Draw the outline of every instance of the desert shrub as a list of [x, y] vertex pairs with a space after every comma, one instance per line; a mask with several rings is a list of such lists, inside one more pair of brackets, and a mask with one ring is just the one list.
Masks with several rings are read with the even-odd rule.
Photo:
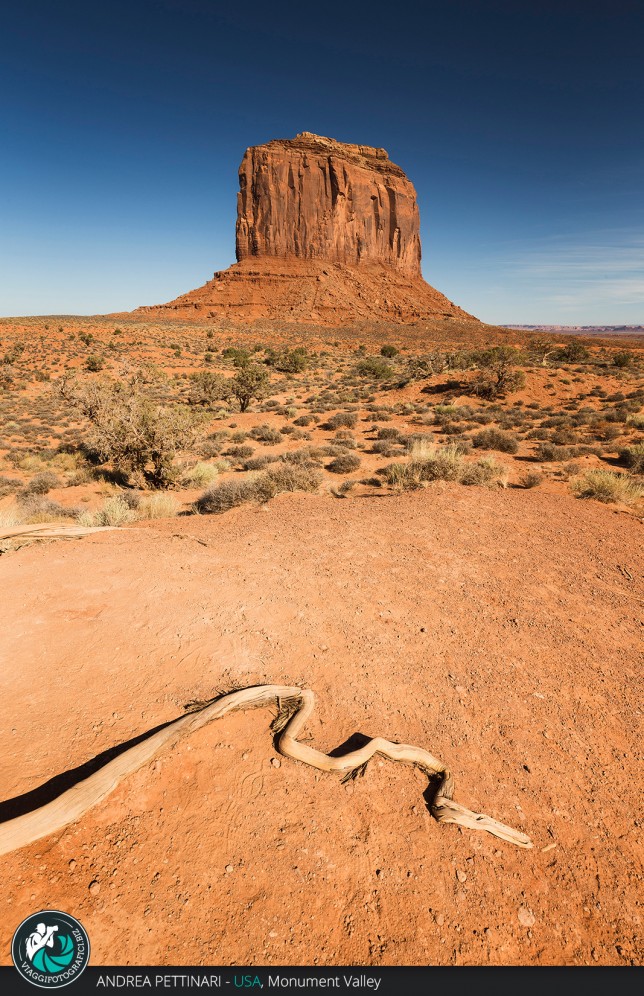
[[541, 461], [550, 462], [567, 460], [574, 456], [575, 451], [572, 447], [564, 446], [558, 446], [552, 442], [542, 441], [539, 444], [535, 453], [536, 458]]
[[322, 475], [318, 468], [306, 466], [298, 466], [290, 464], [280, 464], [269, 469], [262, 477], [267, 478], [270, 485], [276, 488], [274, 493], [299, 491], [312, 492], [318, 488], [322, 480]]
[[632, 504], [644, 495], [644, 486], [635, 481], [626, 474], [621, 474], [602, 469], [594, 469], [587, 472], [571, 482], [571, 489], [578, 498], [591, 498], [606, 503], [618, 502], [625, 504]]
[[338, 485], [332, 487], [331, 492], [333, 494], [337, 497], [345, 497], [355, 486], [358, 481], [346, 479]]
[[378, 429], [377, 434], [377, 440], [389, 440], [398, 439], [401, 435], [401, 431], [394, 427], [383, 427]]
[[399, 350], [393, 345], [385, 344], [387, 345], [383, 345], [380, 351], [380, 356], [391, 359], [399, 354]]
[[447, 366], [447, 359], [445, 354], [438, 352], [409, 358], [405, 366], [403, 376], [406, 381], [428, 379], [433, 376], [443, 373]]
[[[413, 458], [422, 458], [422, 455], [427, 452], [432, 453], [435, 447], [435, 444], [430, 436], [430, 439], [422, 438], [414, 442], [408, 447]], [[460, 439], [456, 441], [452, 441], [447, 445], [442, 447], [442, 451], [453, 453], [461, 456], [468, 455], [472, 449], [470, 441], [466, 439]]]
[[280, 460], [287, 463], [294, 464], [309, 465], [313, 463], [318, 464], [321, 459], [321, 455], [318, 449], [314, 449], [309, 447], [303, 447], [303, 448], [285, 453], [281, 455]]
[[242, 480], [230, 480], [224, 481], [208, 489], [198, 500], [195, 504], [196, 510], [201, 513], [222, 513], [247, 501], [251, 500], [251, 491], [248, 479]]
[[217, 478], [219, 472], [214, 464], [200, 461], [192, 467], [184, 472], [181, 482], [191, 487], [205, 487]]
[[126, 503], [129, 508], [136, 511], [139, 507], [141, 503], [141, 496], [138, 491], [127, 489], [123, 489], [116, 494], [120, 499]]
[[504, 373], [485, 370], [479, 374], [472, 384], [472, 389], [475, 394], [488, 399], [494, 399], [522, 389], [525, 385], [525, 374], [519, 370], [510, 370]]
[[492, 457], [484, 457], [474, 462], [465, 464], [459, 480], [464, 485], [470, 485], [489, 486], [495, 484], [503, 487], [507, 486], [508, 472], [506, 467], [499, 463]]
[[357, 440], [350, 430], [338, 430], [334, 435], [332, 442], [335, 445], [341, 446], [347, 449], [356, 449], [358, 445], [358, 441]]
[[315, 491], [321, 482], [321, 475], [319, 471], [312, 468], [291, 466], [284, 464], [279, 467], [272, 468], [261, 474], [241, 480], [225, 481], [207, 490], [195, 504], [195, 509], [200, 513], [220, 513], [249, 501], [266, 501], [280, 492], [291, 491]]
[[438, 447], [420, 443], [411, 450], [412, 460], [405, 464], [396, 463], [388, 465], [384, 470], [385, 481], [392, 486], [407, 488], [417, 487], [424, 482], [439, 480], [456, 481], [460, 479], [463, 471], [463, 457], [453, 446]]
[[563, 446], [575, 444], [579, 442], [579, 434], [569, 428], [561, 428], [554, 432], [552, 436], [552, 442], [558, 445], [563, 445]]
[[134, 521], [137, 517], [137, 512], [120, 493], [105, 499], [100, 509], [93, 513], [85, 511], [79, 514], [78, 520], [81, 525], [90, 526], [119, 526]]
[[223, 448], [223, 441], [205, 440], [200, 443], [197, 449], [198, 454], [206, 459], [209, 459], [220, 455]]
[[540, 486], [543, 482], [543, 475], [536, 471], [528, 471], [522, 475], [519, 481], [522, 488], [531, 489]]
[[560, 361], [577, 363], [589, 358], [590, 354], [589, 350], [582, 344], [573, 340], [565, 346], [557, 350], [555, 354], [555, 359]]
[[267, 424], [262, 424], [251, 429], [249, 435], [254, 439], [268, 445], [273, 445], [283, 441], [279, 430]]
[[21, 503], [23, 517], [23, 521], [30, 524], [58, 520], [64, 520], [72, 518], [77, 514], [75, 510], [67, 508], [58, 503], [40, 495], [32, 495], [25, 502]]
[[142, 499], [137, 510], [137, 518], [144, 520], [175, 517], [178, 513], [181, 505], [174, 495], [164, 492], [158, 492]]
[[326, 422], [325, 427], [330, 430], [335, 430], [341, 428], [345, 428], [354, 429], [357, 423], [357, 415], [353, 412], [343, 411], [335, 414]]
[[27, 498], [32, 495], [42, 495], [47, 494], [49, 490], [60, 486], [60, 481], [57, 475], [50, 471], [45, 471], [35, 475], [19, 492], [20, 499]]
[[468, 427], [466, 423], [456, 423], [448, 422], [443, 425], [441, 430], [444, 435], [451, 436], [460, 435], [467, 431]]
[[18, 508], [18, 506], [14, 504], [11, 505], [0, 507], [0, 527], [11, 527], [22, 524], [24, 521], [24, 509]]
[[628, 425], [633, 427], [637, 429], [644, 429], [644, 413], [639, 414], [633, 414], [628, 417], [627, 421]]
[[266, 454], [248, 459], [243, 462], [242, 466], [244, 471], [256, 471], [261, 470], [276, 460], [276, 456]]
[[115, 470], [158, 488], [170, 486], [176, 476], [173, 460], [177, 450], [192, 445], [199, 434], [201, 419], [186, 407], [179, 405], [166, 406], [159, 404], [146, 394], [136, 375], [127, 382], [105, 379], [82, 383], [64, 378], [59, 387], [61, 396], [76, 410], [82, 413], [89, 421], [93, 430], [92, 443], [101, 461], [112, 461]]
[[336, 457], [326, 468], [333, 473], [350, 473], [358, 469], [361, 464], [361, 458], [356, 454], [350, 453], [346, 453]]
[[239, 404], [240, 412], [247, 411], [252, 400], [260, 400], [268, 395], [270, 387], [270, 378], [267, 370], [253, 363], [248, 363], [241, 366], [237, 374], [229, 382], [230, 396], [235, 398]]
[[303, 427], [307, 427], [313, 421], [313, 417], [309, 415], [303, 415], [295, 419], [293, 423], [294, 426]]
[[88, 372], [99, 372], [105, 367], [105, 360], [101, 355], [92, 354], [85, 360], [85, 367]]
[[22, 482], [15, 478], [11, 478], [0, 474], [0, 497], [2, 497], [18, 490], [22, 486]]
[[245, 460], [251, 458], [254, 452], [254, 447], [247, 445], [240, 445], [236, 446], [233, 446], [226, 450], [224, 454], [226, 456], [231, 457], [237, 460]]
[[513, 434], [496, 428], [490, 428], [481, 431], [473, 436], [472, 443], [474, 447], [498, 451], [513, 454], [517, 453], [518, 449], [518, 441]]
[[383, 380], [392, 376], [394, 372], [390, 364], [385, 361], [383, 357], [372, 356], [364, 359], [357, 364], [355, 371], [359, 376], [379, 380]]
[[249, 364], [251, 359], [251, 355], [248, 350], [236, 347], [226, 347], [222, 352], [223, 359], [230, 361], [236, 368], [241, 368]]
[[197, 371], [190, 376], [191, 388], [189, 398], [191, 403], [206, 406], [212, 406], [216, 401], [226, 401], [230, 397], [229, 378], [209, 371]]
[[434, 452], [435, 446], [435, 439], [432, 434], [422, 433], [413, 433], [404, 439], [404, 444], [410, 453], [414, 449], [417, 455], [421, 452], [419, 447], [426, 447], [429, 453]]
[[496, 399], [521, 389], [525, 386], [525, 376], [523, 371], [515, 369], [516, 365], [521, 359], [521, 353], [512, 346], [496, 346], [489, 349], [472, 353], [470, 362], [474, 362], [480, 371], [472, 386], [473, 392], [485, 398]]
[[592, 455], [601, 456], [601, 448], [597, 446], [590, 446], [585, 444], [572, 446], [561, 446], [548, 442], [541, 442], [538, 447], [535, 455], [537, 459], [544, 462], [565, 461], [569, 460], [575, 457]]
[[404, 453], [404, 449], [397, 445], [395, 440], [388, 439], [384, 440], [374, 440], [371, 447], [372, 452], [380, 454], [384, 456], [391, 456]]
[[619, 454], [619, 458], [622, 463], [633, 472], [637, 474], [644, 474], [644, 443], [638, 443], [620, 449]]
[[70, 472], [65, 482], [65, 487], [71, 487], [86, 484], [95, 478], [95, 471], [86, 463], [80, 464]]
[[297, 347], [291, 350], [285, 348], [278, 350], [268, 350], [265, 362], [280, 372], [289, 373], [296, 373], [303, 372], [307, 367], [309, 363], [309, 358], [305, 347]]

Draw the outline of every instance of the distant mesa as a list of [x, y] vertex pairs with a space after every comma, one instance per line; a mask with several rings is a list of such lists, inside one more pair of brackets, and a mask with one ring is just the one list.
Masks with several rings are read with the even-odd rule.
[[266, 318], [330, 325], [350, 324], [367, 318], [404, 323], [440, 318], [474, 319], [425, 282], [421, 275], [421, 248], [416, 190], [401, 168], [391, 162], [385, 149], [344, 143], [303, 131], [292, 140], [275, 140], [246, 150], [239, 171], [236, 232], [236, 264], [215, 274], [207, 284], [164, 305], [138, 308], [133, 314], [152, 317], [193, 319], [226, 318], [246, 322]]

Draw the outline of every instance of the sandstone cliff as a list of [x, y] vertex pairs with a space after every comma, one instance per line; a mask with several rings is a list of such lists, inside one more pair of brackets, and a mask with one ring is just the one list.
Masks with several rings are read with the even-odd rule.
[[375, 260], [412, 276], [420, 276], [420, 256], [419, 217], [415, 189], [401, 169], [390, 161], [385, 150], [341, 143], [305, 132], [290, 140], [277, 140], [248, 149], [240, 166], [236, 237], [236, 252], [238, 261], [251, 257], [294, 257], [304, 259], [319, 259], [351, 265]]

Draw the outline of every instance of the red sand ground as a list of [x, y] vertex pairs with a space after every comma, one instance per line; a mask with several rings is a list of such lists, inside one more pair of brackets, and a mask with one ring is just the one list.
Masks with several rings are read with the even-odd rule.
[[642, 553], [639, 521], [602, 505], [547, 493], [438, 486], [405, 495], [346, 499], [306, 495], [283, 495], [264, 508], [245, 506], [223, 516], [176, 519], [73, 541], [35, 546], [2, 556], [4, 681], [0, 790], [4, 800], [25, 793], [101, 752], [181, 713], [183, 704], [231, 687], [268, 681], [307, 685], [318, 693], [318, 712], [309, 726], [314, 742], [328, 751], [356, 732], [424, 745], [454, 769], [457, 800], [529, 832], [536, 846], [525, 852], [485, 834], [435, 824], [423, 804], [424, 781], [414, 770], [374, 761], [363, 779], [341, 787], [337, 778], [277, 756], [270, 739], [268, 710], [231, 716], [201, 731], [132, 776], [109, 798], [64, 832], [0, 859], [3, 882], [0, 944], [6, 964], [11, 934], [22, 918], [38, 909], [61, 908], [78, 916], [90, 934], [93, 964], [593, 964], [642, 963], [641, 720]]

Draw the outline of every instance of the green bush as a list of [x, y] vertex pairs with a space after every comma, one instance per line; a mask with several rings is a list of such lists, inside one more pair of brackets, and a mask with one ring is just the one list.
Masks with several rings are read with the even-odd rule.
[[60, 395], [77, 411], [83, 414], [90, 422], [94, 433], [90, 441], [101, 462], [112, 461], [114, 469], [139, 482], [144, 482], [156, 488], [168, 487], [178, 476], [173, 462], [176, 451], [186, 448], [194, 443], [200, 432], [201, 418], [183, 405], [160, 405], [146, 393], [144, 380], [135, 375], [127, 382], [104, 379], [81, 383], [64, 377], [59, 385]]
[[394, 372], [392, 367], [383, 358], [374, 356], [366, 358], [357, 364], [356, 368], [356, 372], [359, 376], [376, 380], [383, 380], [392, 376]]
[[190, 376], [191, 385], [190, 398], [191, 403], [206, 406], [212, 406], [215, 402], [228, 400], [230, 394], [230, 380], [222, 375], [207, 371], [197, 371]]
[[247, 411], [252, 400], [260, 400], [268, 395], [270, 380], [268, 372], [263, 368], [249, 362], [241, 366], [236, 376], [229, 381], [230, 393], [239, 403], [240, 412]]
[[555, 354], [555, 358], [560, 361], [577, 363], [588, 359], [590, 355], [590, 351], [582, 344], [576, 341], [572, 341], [563, 347], [557, 350]]
[[278, 350], [267, 350], [266, 363], [281, 372], [288, 373], [296, 373], [303, 372], [309, 364], [309, 358], [305, 347], [297, 347], [291, 350], [285, 348]]
[[520, 370], [515, 369], [515, 365], [520, 361], [522, 355], [514, 347], [506, 346], [497, 346], [473, 354], [473, 360], [481, 370], [472, 385], [473, 392], [483, 397], [493, 400], [522, 389], [525, 385], [525, 374]]

